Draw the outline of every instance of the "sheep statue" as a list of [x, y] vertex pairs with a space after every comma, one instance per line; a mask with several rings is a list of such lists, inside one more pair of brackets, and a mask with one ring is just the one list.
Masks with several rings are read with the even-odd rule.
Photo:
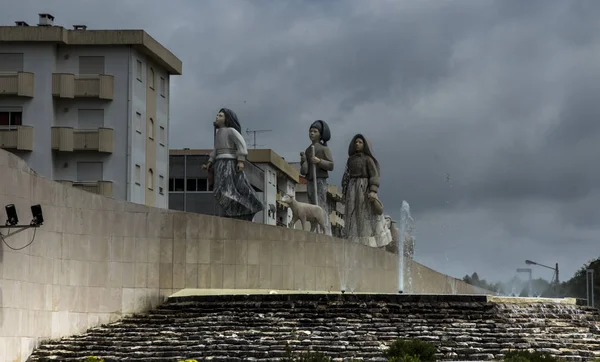
[[313, 232], [317, 230], [317, 226], [320, 226], [321, 233], [326, 233], [327, 217], [326, 212], [320, 206], [301, 202], [299, 202], [292, 196], [288, 195], [284, 195], [281, 200], [282, 203], [289, 205], [293, 215], [291, 223], [292, 227], [294, 226], [299, 219], [302, 225], [302, 229], [306, 231], [306, 223], [310, 221], [311, 227], [310, 231]]

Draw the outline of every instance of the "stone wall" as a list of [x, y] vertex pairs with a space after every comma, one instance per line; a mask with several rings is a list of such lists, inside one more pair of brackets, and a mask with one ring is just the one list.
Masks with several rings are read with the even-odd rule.
[[330, 294], [298, 294], [294, 295], [236, 295], [175, 297], [148, 314], [128, 317], [117, 323], [93, 329], [84, 334], [45, 343], [32, 355], [31, 362], [55, 360], [75, 361], [90, 355], [100, 356], [108, 362], [130, 358], [146, 361], [177, 361], [188, 359], [222, 361], [244, 361], [252, 359], [279, 361], [286, 355], [286, 344], [295, 352], [312, 350], [345, 360], [381, 361], [387, 346], [397, 339], [418, 339], [428, 341], [436, 346], [438, 360], [468, 360], [472, 361], [499, 360], [510, 350], [535, 350], [577, 361], [600, 357], [600, 316], [597, 309], [528, 298], [514, 299], [496, 303], [485, 296]]
[[[5, 240], [14, 248], [24, 247], [35, 236], [33, 244], [15, 252], [2, 243], [0, 250], [0, 361], [24, 361], [40, 339], [56, 338], [82, 332], [90, 327], [120, 319], [124, 315], [151, 309], [163, 302], [167, 296], [183, 288], [327, 290], [339, 290], [342, 283], [355, 292], [380, 292], [395, 293], [397, 288], [396, 257], [384, 251], [347, 243], [335, 238], [272, 226], [153, 208], [103, 197], [54, 182], [36, 175], [21, 159], [0, 149], [0, 206], [15, 204], [22, 224], [28, 224], [31, 217], [29, 208], [33, 204], [42, 204], [46, 223], [37, 230], [27, 230]], [[462, 282], [413, 262], [413, 290], [420, 293], [486, 293]]]

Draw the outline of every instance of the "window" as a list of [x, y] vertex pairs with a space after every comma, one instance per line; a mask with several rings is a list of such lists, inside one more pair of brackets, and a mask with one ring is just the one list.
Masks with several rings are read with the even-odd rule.
[[154, 139], [154, 120], [151, 118], [149, 118], [147, 134], [150, 139]]
[[142, 82], [142, 74], [143, 66], [141, 61], [139, 60], [137, 60], [136, 67], [136, 77], [138, 81]]
[[166, 95], [166, 82], [165, 78], [161, 77], [160, 80], [160, 85], [159, 83], [160, 89], [160, 95], [164, 98]]
[[24, 53], [0, 53], [0, 72], [23, 72], [24, 64]]
[[186, 179], [186, 191], [189, 192], [204, 192], [208, 191], [208, 183], [206, 178], [190, 178]]
[[156, 88], [155, 87], [155, 74], [153, 68], [150, 68], [149, 71], [148, 78], [149, 76], [148, 82], [148, 86], [152, 89]]
[[159, 194], [163, 195], [164, 193], [164, 178], [161, 174], [159, 177]]
[[135, 167], [135, 183], [139, 186], [141, 186], [141, 166], [138, 164], [136, 164]]
[[142, 134], [142, 123], [143, 125], [142, 119], [142, 115], [140, 112], [136, 112], [135, 127], [136, 132], [137, 132], [140, 134]]
[[0, 107], [0, 126], [15, 126], [22, 125], [22, 109], [19, 107], [12, 108], [6, 107]]
[[183, 192], [184, 190], [185, 182], [183, 178], [170, 178], [169, 181], [169, 191], [173, 192]]
[[165, 145], [166, 131], [164, 126], [160, 126], [159, 129], [159, 143], [163, 146]]
[[78, 109], [78, 127], [81, 129], [97, 129], [104, 126], [104, 109]]
[[94, 182], [103, 180], [103, 162], [77, 162], [77, 181], [82, 182], [89, 182], [93, 181]]
[[104, 56], [79, 56], [79, 74], [105, 74], [105, 60]]
[[151, 169], [148, 170], [147, 182], [147, 186], [149, 190], [153, 190], [154, 188], [154, 177], [153, 170]]

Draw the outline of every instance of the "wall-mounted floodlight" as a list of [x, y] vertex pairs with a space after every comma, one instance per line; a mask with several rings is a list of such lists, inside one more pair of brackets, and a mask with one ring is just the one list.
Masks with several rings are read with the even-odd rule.
[[39, 226], [43, 224], [44, 220], [41, 205], [37, 204], [38, 205], [33, 205], [31, 206], [32, 218], [31, 225], [34, 226]]
[[16, 209], [14, 204], [10, 204], [5, 206], [6, 213], [7, 217], [6, 225], [9, 226], [13, 226], [13, 227], [18, 224], [18, 217]]
[[36, 229], [42, 225], [44, 221], [41, 205], [31, 205], [32, 219], [29, 225], [19, 225], [19, 221], [15, 205], [13, 204], [9, 204], [5, 206], [7, 218], [5, 225], [0, 225], [0, 229], [16, 229], [16, 230], [3, 235], [0, 231], [0, 241], [4, 242], [11, 250], [20, 250], [30, 245], [35, 240], [35, 229], [34, 231], [34, 235], [31, 241], [25, 246], [18, 248], [14, 248], [7, 243], [5, 239], [16, 234], [28, 229], [32, 228]]

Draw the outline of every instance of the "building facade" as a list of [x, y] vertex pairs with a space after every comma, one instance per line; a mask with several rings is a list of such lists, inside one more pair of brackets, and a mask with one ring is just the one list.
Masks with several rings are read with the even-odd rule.
[[[280, 200], [284, 194], [294, 195], [296, 185], [299, 178], [298, 172], [273, 151], [268, 149], [249, 150], [245, 166], [245, 173], [250, 183], [263, 201], [265, 208], [262, 212], [256, 214], [254, 222], [287, 227], [291, 221], [292, 213]], [[221, 215], [221, 211], [215, 200], [211, 189], [209, 185], [207, 172], [202, 169], [202, 165], [207, 163], [211, 150], [201, 149], [170, 150], [169, 175], [169, 209], [213, 215]]]
[[43, 176], [107, 196], [158, 207], [167, 207], [168, 153], [170, 86], [170, 76], [182, 74], [182, 62], [142, 30], [89, 30], [80, 24], [69, 30], [53, 24], [54, 16], [40, 13], [38, 26], [31, 26], [19, 21], [16, 26], [0, 26], [0, 147], [9, 150], [27, 161], [30, 167]]

